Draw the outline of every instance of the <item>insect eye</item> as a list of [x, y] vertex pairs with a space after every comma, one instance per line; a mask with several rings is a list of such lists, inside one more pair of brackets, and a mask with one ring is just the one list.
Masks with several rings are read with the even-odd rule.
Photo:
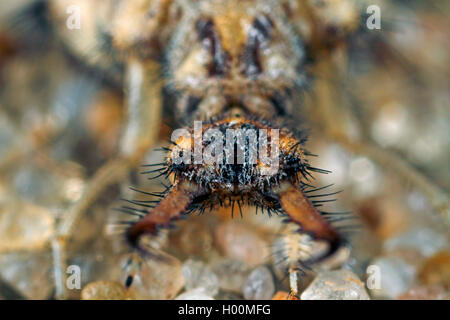
[[273, 24], [272, 20], [268, 17], [264, 15], [259, 15], [255, 20], [253, 26], [257, 33], [258, 40], [262, 42], [262, 41], [266, 40], [270, 37], [272, 29], [273, 29]]
[[211, 38], [213, 31], [214, 26], [212, 21], [209, 19], [205, 19], [201, 18], [203, 19], [199, 19], [196, 24], [196, 29], [200, 40], [203, 41], [204, 39]]
[[226, 62], [226, 55], [223, 50], [221, 44], [220, 39], [215, 28], [213, 21], [210, 19], [199, 19], [196, 24], [196, 27], [199, 39], [204, 47], [209, 51], [212, 59], [212, 63], [209, 67], [209, 76], [222, 76], [225, 74]]
[[273, 28], [273, 24], [269, 17], [264, 15], [260, 15], [254, 20], [251, 32], [249, 35], [248, 42], [244, 57], [245, 63], [246, 63], [244, 71], [247, 76], [254, 76], [259, 74], [263, 71], [263, 67], [261, 63], [260, 53], [260, 49], [265, 47], [270, 36]]

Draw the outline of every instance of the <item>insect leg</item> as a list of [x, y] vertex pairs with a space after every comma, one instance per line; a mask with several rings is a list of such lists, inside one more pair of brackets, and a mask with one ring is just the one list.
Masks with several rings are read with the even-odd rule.
[[126, 157], [137, 157], [136, 161], [140, 161], [141, 157], [151, 146], [157, 140], [161, 119], [161, 94], [163, 82], [161, 78], [160, 66], [156, 62], [150, 61], [144, 63], [133, 58], [131, 58], [128, 64], [126, 93], [127, 95], [127, 122], [124, 134], [120, 143], [121, 154]]
[[125, 131], [124, 137], [121, 142], [121, 155], [117, 158], [110, 160], [98, 170], [86, 186], [82, 195], [78, 201], [72, 205], [62, 217], [58, 225], [56, 235], [52, 242], [55, 266], [56, 296], [61, 299], [65, 296], [64, 291], [65, 261], [64, 254], [68, 241], [73, 233], [74, 227], [81, 216], [109, 186], [122, 180], [126, 177], [130, 170], [138, 165], [141, 159], [157, 139], [161, 114], [161, 99], [160, 95], [162, 84], [160, 78], [159, 65], [153, 62], [142, 63], [132, 59], [129, 64], [127, 78], [128, 86], [126, 90], [127, 96], [126, 104], [128, 112], [128, 121]]
[[293, 185], [289, 183], [283, 183], [276, 192], [279, 196], [280, 202], [282, 208], [292, 221], [300, 226], [301, 232], [309, 234], [315, 239], [324, 240], [328, 242], [329, 246], [327, 252], [318, 257], [312, 258], [307, 261], [304, 261], [305, 264], [310, 264], [319, 262], [333, 255], [339, 248], [341, 246], [342, 240], [340, 236], [332, 226], [319, 212], [303, 193], [303, 192]]
[[294, 268], [290, 267], [289, 270], [289, 280], [290, 288], [289, 299], [292, 300], [297, 300], [298, 298], [298, 271]]
[[436, 212], [440, 213], [443, 221], [448, 226], [450, 219], [450, 204], [448, 195], [419, 171], [408, 163], [393, 153], [386, 149], [369, 142], [360, 142], [354, 141], [344, 136], [335, 136], [335, 140], [339, 142], [342, 146], [352, 152], [364, 155], [371, 159], [380, 165], [380, 166], [388, 168], [397, 174], [400, 178], [409, 183], [410, 183], [423, 192], [425, 196], [429, 199], [431, 205]]
[[349, 152], [366, 156], [371, 159], [383, 168], [391, 170], [400, 179], [407, 183], [412, 185], [422, 192], [430, 202], [433, 209], [441, 215], [444, 223], [448, 226], [450, 219], [450, 203], [448, 193], [443, 190], [417, 169], [394, 153], [385, 148], [378, 146], [375, 142], [362, 138], [358, 139], [351, 137], [345, 127], [346, 122], [343, 113], [347, 111], [347, 117], [352, 117], [351, 111], [334, 102], [344, 100], [340, 95], [340, 91], [334, 89], [333, 84], [334, 79], [333, 74], [339, 73], [328, 63], [324, 63], [320, 68], [321, 77], [327, 81], [318, 82], [316, 86], [318, 92], [315, 96], [314, 108], [310, 110], [312, 111], [318, 119], [321, 131], [331, 139], [338, 143]]
[[[172, 223], [177, 219], [186, 211], [191, 203], [198, 197], [207, 193], [203, 189], [188, 182], [180, 182], [182, 183], [175, 184], [167, 194], [154, 209], [148, 212], [148, 214], [131, 226], [126, 233], [126, 238], [129, 244], [140, 254], [144, 256], [153, 255], [148, 251], [139, 243], [142, 236], [146, 234], [156, 234], [160, 228], [170, 228]], [[127, 288], [131, 286], [133, 279], [133, 274], [131, 274], [127, 277], [126, 284]], [[158, 258], [156, 255], [154, 258]]]
[[52, 250], [53, 252], [56, 294], [57, 298], [65, 298], [65, 255], [67, 244], [72, 234], [77, 221], [81, 216], [107, 187], [119, 181], [125, 177], [129, 170], [129, 160], [121, 158], [111, 160], [98, 170], [90, 182], [86, 186], [80, 199], [71, 206], [62, 216], [57, 226], [56, 233], [52, 241]]

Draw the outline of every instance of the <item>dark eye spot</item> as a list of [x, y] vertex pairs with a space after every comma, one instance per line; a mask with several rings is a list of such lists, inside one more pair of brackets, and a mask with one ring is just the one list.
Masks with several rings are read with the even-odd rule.
[[256, 18], [254, 22], [253, 26], [258, 32], [258, 37], [261, 42], [267, 40], [270, 36], [273, 27], [273, 23], [270, 18], [264, 15], [261, 15]]
[[209, 19], [199, 19], [196, 24], [196, 28], [199, 38], [201, 41], [209, 37], [211, 37], [211, 33], [213, 33], [213, 26], [214, 28], [213, 22]]
[[267, 16], [261, 15], [254, 20], [251, 32], [250, 32], [246, 49], [244, 53], [245, 69], [245, 74], [248, 76], [254, 76], [263, 72], [262, 67], [260, 59], [260, 51], [261, 47], [265, 44], [270, 37], [273, 26], [272, 21]]
[[199, 19], [196, 24], [197, 31], [199, 40], [200, 40], [205, 48], [208, 49], [212, 57], [212, 62], [209, 67], [209, 76], [222, 76], [225, 74], [226, 64], [226, 57], [225, 53], [222, 48], [220, 38], [211, 19]]

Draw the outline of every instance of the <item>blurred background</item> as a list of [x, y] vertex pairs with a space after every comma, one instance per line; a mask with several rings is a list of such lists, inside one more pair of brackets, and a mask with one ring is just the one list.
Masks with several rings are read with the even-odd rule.
[[[53, 299], [55, 293], [52, 255], [50, 243], [58, 221], [68, 208], [80, 198], [87, 182], [101, 165], [118, 153], [118, 142], [124, 126], [124, 112], [121, 78], [92, 70], [72, 55], [56, 36], [45, 12], [45, 2], [36, 0], [9, 0], [0, 2], [0, 299]], [[371, 3], [381, 7], [382, 29], [357, 33], [343, 50], [316, 70], [337, 71], [317, 77], [313, 93], [321, 104], [335, 106], [323, 110], [338, 111], [336, 121], [351, 135], [378, 146], [404, 160], [411, 170], [424, 174], [446, 197], [450, 187], [449, 108], [449, 24], [450, 2], [444, 1], [358, 1], [363, 11]], [[231, 219], [229, 210], [223, 209], [179, 222], [177, 230], [162, 233], [155, 246], [167, 253], [170, 263], [146, 259], [131, 292], [125, 292], [123, 285], [126, 274], [124, 269], [130, 253], [114, 223], [124, 218], [112, 209], [121, 205], [118, 200], [126, 191], [131, 181], [121, 184], [112, 186], [85, 212], [68, 247], [67, 263], [81, 268], [81, 289], [68, 290], [70, 299], [101, 297], [106, 287], [113, 293], [109, 298], [170, 299], [174, 298], [259, 299], [284, 298], [289, 287], [282, 264], [277, 263], [272, 248], [293, 241], [278, 217], [254, 214], [254, 208], [245, 208], [244, 217]], [[416, 185], [405, 182], [388, 160], [382, 165], [366, 154], [358, 154], [322, 133], [321, 115], [305, 112], [304, 123], [311, 129], [307, 149], [320, 157], [310, 159], [313, 166], [333, 171], [326, 175], [316, 175], [315, 186], [333, 184], [326, 192], [343, 191], [335, 196], [336, 201], [326, 205], [327, 211], [352, 212], [357, 228], [351, 234], [352, 251], [343, 267], [333, 271], [306, 271], [299, 284], [303, 298], [343, 299], [336, 288], [342, 288], [360, 298], [385, 299], [448, 299], [450, 287], [450, 257], [448, 237], [448, 213], [438, 211]], [[171, 109], [165, 109], [158, 147], [165, 146], [174, 124]], [[148, 176], [137, 175], [134, 184], [147, 191], [161, 191], [161, 180], [147, 180]], [[369, 266], [377, 266], [380, 276], [379, 285], [372, 289], [365, 286]], [[159, 163], [164, 155], [152, 149], [142, 163]], [[333, 283], [331, 293], [320, 286], [326, 281]], [[358, 281], [344, 281], [348, 275]]]

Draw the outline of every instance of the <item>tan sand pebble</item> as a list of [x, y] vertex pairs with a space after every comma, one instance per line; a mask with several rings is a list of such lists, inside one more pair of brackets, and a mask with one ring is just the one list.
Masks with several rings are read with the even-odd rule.
[[96, 281], [90, 283], [84, 287], [81, 293], [81, 298], [84, 300], [122, 300], [127, 298], [126, 288], [122, 284], [112, 281]]

